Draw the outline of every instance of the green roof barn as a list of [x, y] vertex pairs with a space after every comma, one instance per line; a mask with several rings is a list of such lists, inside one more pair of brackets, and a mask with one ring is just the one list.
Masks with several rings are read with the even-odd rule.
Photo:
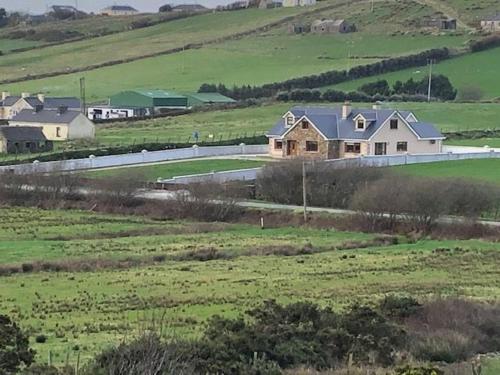
[[151, 108], [155, 109], [168, 108], [186, 108], [188, 105], [188, 98], [185, 96], [172, 91], [158, 90], [150, 90], [143, 89], [137, 90], [124, 91], [115, 95], [110, 98], [110, 104], [112, 107], [135, 108]]
[[185, 95], [188, 97], [188, 103], [189, 107], [196, 106], [204, 105], [219, 104], [224, 104], [233, 103], [237, 102], [233, 99], [218, 93], [189, 93]]

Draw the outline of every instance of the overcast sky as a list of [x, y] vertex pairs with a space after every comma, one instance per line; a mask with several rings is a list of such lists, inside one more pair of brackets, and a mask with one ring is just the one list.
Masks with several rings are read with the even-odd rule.
[[74, 6], [77, 4], [78, 8], [87, 12], [99, 10], [109, 5], [130, 5], [143, 12], [156, 12], [160, 6], [167, 3], [177, 4], [190, 3], [198, 3], [210, 7], [214, 7], [219, 4], [223, 4], [231, 2], [227, 0], [117, 0], [32, 0], [0, 0], [0, 8], [5, 8], [10, 11], [19, 11], [28, 12], [36, 14], [45, 12], [46, 8], [52, 5], [70, 5]]

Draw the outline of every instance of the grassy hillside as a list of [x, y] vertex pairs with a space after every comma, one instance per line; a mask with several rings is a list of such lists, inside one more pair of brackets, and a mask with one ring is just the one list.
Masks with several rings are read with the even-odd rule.
[[[472, 86], [479, 87], [483, 93], [485, 98], [495, 98], [500, 96], [500, 76], [498, 73], [498, 61], [500, 61], [500, 48], [496, 48], [491, 50], [470, 54], [457, 58], [445, 61], [435, 65], [434, 72], [446, 75], [450, 78], [454, 86], [460, 90], [460, 88]], [[420, 80], [428, 75], [428, 67], [420, 67], [363, 79], [348, 82], [334, 86], [334, 88], [345, 90], [355, 90], [365, 83], [374, 81], [378, 79], [385, 79], [392, 83], [397, 80], [407, 80], [411, 78]]]
[[[55, 262], [63, 258], [70, 271], [23, 273], [1, 278], [0, 309], [7, 312], [33, 335], [44, 334], [49, 338], [45, 344], [35, 344], [40, 359], [45, 359], [50, 349], [55, 363], [64, 363], [68, 352], [72, 364], [75, 360], [77, 347], [83, 362], [100, 348], [133, 335], [153, 317], [164, 316], [163, 322], [171, 334], [195, 335], [209, 316], [216, 314], [233, 316], [272, 297], [282, 302], [309, 300], [336, 308], [358, 301], [371, 303], [387, 294], [404, 291], [418, 298], [437, 294], [469, 296], [491, 300], [500, 297], [497, 244], [481, 241], [437, 241], [423, 240], [413, 244], [404, 243], [388, 246], [373, 245], [355, 250], [356, 244], [370, 243], [376, 235], [304, 228], [282, 228], [261, 230], [259, 226], [235, 224], [156, 221], [135, 217], [103, 215], [88, 212], [3, 208], [0, 212], [0, 264], [34, 264], [38, 261]], [[202, 262], [184, 254], [212, 248], [227, 254], [228, 258]], [[280, 256], [279, 251], [311, 247], [318, 252], [310, 255]], [[115, 263], [121, 259], [144, 261], [147, 264]], [[434, 252], [437, 248], [459, 249], [449, 254]], [[93, 260], [110, 268], [87, 267]], [[160, 261], [164, 256], [178, 256], [177, 260]]]
[[[280, 103], [242, 109], [196, 113], [184, 116], [126, 123], [117, 123], [98, 126], [97, 135], [98, 141], [105, 144], [128, 143], [140, 143], [144, 141], [186, 141], [196, 130], [200, 135], [200, 139], [204, 141], [211, 133], [215, 138], [235, 138], [244, 134], [251, 135], [255, 133], [261, 134], [270, 129], [276, 122], [294, 103]], [[383, 106], [390, 108], [408, 109], [414, 111], [420, 120], [434, 123], [442, 130], [448, 132], [462, 130], [485, 129], [500, 128], [500, 106], [495, 104], [413, 103], [387, 103]], [[372, 104], [354, 104], [360, 107], [370, 107]], [[340, 105], [332, 103], [332, 107]]]

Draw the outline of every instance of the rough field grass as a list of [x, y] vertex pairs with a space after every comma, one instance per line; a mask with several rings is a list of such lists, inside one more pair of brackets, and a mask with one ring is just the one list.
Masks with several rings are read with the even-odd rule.
[[0, 37], [0, 49], [3, 53], [7, 53], [14, 49], [30, 47], [35, 46], [39, 44], [39, 42], [26, 40], [22, 40], [4, 39]]
[[469, 146], [480, 147], [488, 146], [491, 148], [500, 148], [500, 138], [480, 138], [476, 139], [471, 139], [457, 140], [449, 141], [455, 145]]
[[210, 160], [186, 161], [142, 166], [136, 167], [129, 167], [100, 170], [85, 173], [84, 176], [92, 178], [96, 178], [122, 176], [133, 176], [150, 181], [155, 181], [159, 178], [166, 179], [179, 176], [215, 172], [240, 169], [261, 167], [264, 163], [264, 161], [232, 159], [212, 159]]
[[[208, 46], [202, 49], [190, 50], [175, 54], [156, 57], [80, 73], [7, 85], [4, 87], [11, 90], [32, 92], [41, 91], [56, 95], [77, 95], [79, 78], [86, 77], [89, 100], [97, 100], [105, 98], [121, 90], [142, 87], [159, 87], [183, 91], [196, 91], [203, 82], [224, 83], [229, 86], [246, 84], [257, 85], [330, 70], [342, 70], [357, 65], [370, 63], [387, 57], [416, 52], [433, 47], [441, 47], [447, 45], [462, 45], [464, 37], [434, 36], [383, 36], [360, 32], [352, 34], [335, 36], [301, 35], [289, 36], [283, 27], [265, 34]], [[14, 70], [32, 68], [16, 61], [12, 61]], [[74, 66], [72, 62], [65, 62], [64, 57], [58, 63], [64, 62], [65, 66]], [[22, 58], [17, 54], [11, 56], [12, 60]], [[6, 61], [4, 67], [12, 63]], [[39, 52], [44, 54], [47, 49]]]
[[[59, 261], [74, 271], [23, 273], [3, 278], [0, 293], [0, 309], [16, 319], [33, 334], [47, 334], [48, 343], [35, 345], [41, 359], [46, 357], [48, 350], [52, 351], [55, 362], [62, 363], [68, 354], [73, 364], [78, 349], [85, 359], [104, 346], [134, 335], [143, 327], [162, 316], [168, 333], [174, 335], [192, 335], [197, 333], [205, 320], [214, 313], [232, 316], [271, 297], [280, 301], [309, 300], [339, 308], [358, 300], [371, 303], [388, 293], [410, 293], [420, 298], [436, 295], [452, 295], [469, 296], [491, 300], [500, 297], [500, 280], [498, 244], [479, 241], [422, 241], [412, 244], [401, 244], [353, 250], [338, 250], [345, 246], [372, 241], [375, 235], [303, 228], [262, 229], [251, 225], [163, 221], [105, 215], [76, 211], [45, 211], [33, 209], [5, 208], [0, 210], [0, 261], [2, 265], [23, 263]], [[152, 259], [159, 261], [136, 266], [95, 270], [85, 265], [92, 259], [98, 258], [102, 263], [112, 260]], [[211, 247], [233, 257], [203, 262], [189, 258], [160, 258], [199, 251]], [[282, 248], [314, 249], [312, 254], [291, 256], [261, 255], [267, 253], [279, 253]], [[439, 248], [456, 249], [449, 251], [434, 251]]]
[[[500, 77], [498, 73], [498, 61], [500, 61], [500, 48], [496, 48], [490, 50], [466, 55], [439, 63], [435, 67], [434, 72], [448, 76], [455, 87], [460, 88], [472, 86], [480, 88], [485, 98], [496, 98], [500, 96]], [[417, 81], [428, 76], [428, 67], [420, 67], [377, 76], [348, 82], [334, 86], [334, 88], [350, 91], [351, 90], [356, 90], [363, 84], [381, 79], [387, 79], [391, 84], [398, 80], [407, 81], [410, 77]]]
[[[153, 142], [157, 139], [162, 142], [173, 141], [186, 141], [196, 130], [199, 134], [201, 140], [206, 139], [211, 134], [217, 139], [235, 138], [244, 135], [262, 134], [270, 129], [289, 108], [299, 103], [277, 103], [268, 105], [233, 110], [202, 112], [183, 116], [125, 123], [117, 123], [98, 126], [97, 139], [101, 144], [123, 144], [142, 143], [145, 139]], [[434, 123], [443, 131], [449, 132], [462, 130], [489, 129], [500, 129], [500, 106], [496, 104], [414, 103], [385, 103], [384, 107], [391, 108], [408, 109], [414, 111], [419, 119]], [[371, 107], [372, 104], [355, 103], [356, 107]], [[317, 104], [338, 106], [338, 103], [326, 104]]]
[[393, 167], [394, 170], [406, 174], [418, 176], [446, 178], [451, 177], [458, 178], [462, 178], [470, 180], [478, 180], [500, 184], [500, 159], [484, 159], [482, 160], [467, 160], [427, 163]]

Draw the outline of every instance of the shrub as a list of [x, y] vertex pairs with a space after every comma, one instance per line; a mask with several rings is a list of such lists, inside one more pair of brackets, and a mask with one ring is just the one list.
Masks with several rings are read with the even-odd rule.
[[0, 315], [0, 374], [16, 374], [21, 366], [28, 366], [32, 364], [35, 356], [35, 352], [29, 348], [29, 340], [27, 335], [8, 317], [4, 315]]
[[478, 101], [482, 99], [484, 95], [484, 93], [480, 86], [469, 85], [468, 86], [464, 86], [459, 89], [458, 94], [458, 100], [463, 101]]
[[410, 296], [402, 296], [388, 295], [381, 301], [379, 307], [382, 313], [389, 318], [397, 318], [395, 319], [407, 318], [414, 315], [420, 310], [421, 306], [418, 301], [414, 298]]
[[41, 344], [45, 343], [47, 341], [47, 337], [45, 335], [41, 334], [39, 336], [38, 334], [35, 338], [36, 343], [40, 343]]

